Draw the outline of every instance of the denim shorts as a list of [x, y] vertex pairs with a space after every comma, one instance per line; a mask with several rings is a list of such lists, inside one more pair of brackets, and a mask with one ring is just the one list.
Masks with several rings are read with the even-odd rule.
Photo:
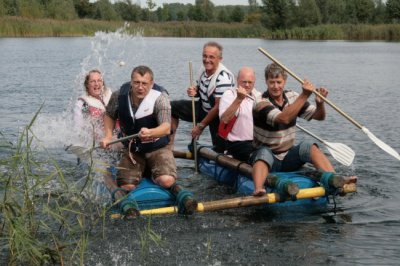
[[290, 171], [295, 171], [302, 167], [306, 162], [311, 163], [311, 146], [317, 143], [306, 141], [304, 141], [299, 144], [294, 146], [290, 149], [282, 161], [275, 157], [272, 152], [271, 149], [264, 145], [263, 145], [258, 148], [251, 154], [250, 158], [250, 162], [253, 166], [256, 161], [260, 160], [265, 162], [269, 167], [271, 172], [277, 172], [281, 171], [285, 172]]

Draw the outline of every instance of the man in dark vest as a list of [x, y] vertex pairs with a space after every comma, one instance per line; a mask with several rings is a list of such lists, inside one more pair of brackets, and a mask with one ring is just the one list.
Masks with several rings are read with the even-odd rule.
[[[152, 70], [146, 66], [138, 66], [133, 69], [131, 76], [131, 82], [128, 82], [121, 86], [120, 90], [113, 93], [106, 109], [106, 114], [104, 118], [105, 136], [101, 143], [102, 148], [106, 148], [108, 143], [112, 141], [112, 133], [117, 119], [119, 119], [121, 130], [124, 135], [128, 135], [139, 134], [139, 138], [128, 141], [124, 143], [126, 149], [122, 156], [118, 169], [117, 182], [118, 186], [128, 191], [134, 190], [141, 180], [147, 170], [151, 172], [152, 181], [164, 188], [169, 189], [179, 199], [183, 201], [178, 204], [183, 207], [179, 212], [190, 214], [197, 208], [197, 202], [191, 198], [191, 194], [182, 189], [176, 184], [177, 172], [175, 160], [171, 149], [169, 145], [169, 137], [171, 130], [171, 108], [167, 92], [164, 88], [154, 83]], [[129, 214], [133, 215], [137, 215], [137, 206], [133, 206], [134, 210], [129, 210]], [[183, 193], [187, 196], [182, 197]]]

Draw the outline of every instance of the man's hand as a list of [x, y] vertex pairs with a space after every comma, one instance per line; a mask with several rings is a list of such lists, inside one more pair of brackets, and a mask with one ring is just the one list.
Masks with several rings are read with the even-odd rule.
[[[328, 90], [326, 88], [322, 87], [315, 90], [320, 94], [325, 98], [326, 98], [328, 94]], [[324, 102], [318, 95], [316, 95], [315, 100], [317, 104], [320, 104]]]
[[197, 94], [197, 88], [196, 86], [192, 86], [187, 89], [187, 93], [189, 97], [195, 97]]
[[139, 136], [142, 142], [154, 141], [152, 140], [154, 140], [153, 131], [154, 130], [150, 129], [144, 127], [140, 129]]
[[306, 79], [305, 78], [302, 85], [303, 93], [306, 94], [308, 96], [310, 96], [313, 92], [315, 89], [314, 85], [308, 80]]
[[198, 140], [203, 131], [204, 128], [200, 122], [199, 124], [198, 124], [194, 127], [193, 128], [191, 134], [192, 134], [192, 138], [196, 140]]
[[239, 99], [241, 101], [246, 98], [247, 93], [246, 89], [245, 89], [240, 86], [239, 86], [236, 91], [237, 91], [237, 99]]
[[108, 144], [112, 141], [112, 136], [110, 137], [104, 137], [100, 142], [100, 147], [104, 149], [108, 148]]

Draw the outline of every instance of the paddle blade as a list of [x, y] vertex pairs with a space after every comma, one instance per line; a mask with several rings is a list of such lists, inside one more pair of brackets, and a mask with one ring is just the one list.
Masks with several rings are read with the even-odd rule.
[[378, 138], [371, 132], [365, 127], [362, 127], [361, 129], [373, 142], [383, 150], [395, 158], [399, 160], [400, 160], [400, 156], [399, 153]]
[[355, 153], [351, 148], [344, 144], [340, 143], [334, 143], [324, 142], [324, 143], [327, 147], [328, 150], [334, 158], [335, 159], [340, 163], [346, 166], [350, 166], [352, 163], [354, 159], [355, 155]]
[[67, 147], [66, 146], [65, 150], [75, 155], [79, 158], [83, 159], [89, 157], [91, 151], [92, 150], [84, 147], [71, 145]]

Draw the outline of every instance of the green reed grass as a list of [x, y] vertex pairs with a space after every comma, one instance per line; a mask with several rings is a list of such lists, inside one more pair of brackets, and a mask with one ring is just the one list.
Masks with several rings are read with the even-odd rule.
[[96, 31], [113, 32], [122, 27], [124, 23], [121, 21], [115, 21], [111, 22], [107, 21], [89, 20], [85, 19], [79, 20], [71, 20], [67, 21], [46, 19], [33, 19], [18, 17], [9, 17], [0, 17], [0, 37], [62, 37], [85, 36], [92, 36]]
[[86, 178], [88, 181], [83, 186], [79, 186], [66, 179], [62, 170], [49, 153], [43, 160], [43, 152], [39, 154], [33, 147], [33, 143], [38, 140], [31, 129], [40, 111], [41, 107], [33, 118], [29, 125], [24, 128], [20, 134], [16, 144], [7, 141], [2, 133], [1, 147], [4, 147], [5, 158], [0, 158], [0, 242], [2, 253], [1, 258], [9, 265], [30, 265], [77, 264], [84, 265], [84, 261], [90, 229], [100, 220], [105, 213], [104, 208], [89, 200], [87, 191], [90, 186], [91, 170]]
[[[270, 30], [257, 23], [252, 24], [246, 23], [212, 23], [206, 22], [184, 21], [176, 22], [130, 22], [126, 29], [128, 33], [135, 35], [139, 34], [146, 37], [182, 37], [213, 38], [252, 38], [275, 39], [316, 40], [373, 40], [400, 41], [400, 24], [383, 24], [379, 25], [355, 24], [329, 24], [306, 27], [297, 27], [289, 29]], [[50, 37], [73, 36], [93, 36], [97, 31], [112, 32], [123, 27], [124, 21], [102, 21], [86, 19], [62, 21], [63, 20], [39, 19], [33, 19], [18, 17], [5, 16], [0, 18], [0, 37]]]
[[348, 40], [363, 41], [372, 40], [395, 41], [400, 41], [400, 24], [387, 24], [377, 25], [355, 24], [357, 25], [349, 24], [340, 25], [331, 24], [327, 25], [321, 25], [303, 28], [297, 27], [290, 29], [278, 30], [271, 33], [271, 39], [285, 39], [308, 40]]
[[145, 230], [138, 231], [138, 233], [140, 240], [140, 245], [141, 249], [140, 250], [141, 259], [144, 263], [149, 256], [151, 245], [162, 246], [164, 245], [164, 242], [160, 234], [158, 234], [152, 229], [151, 224], [151, 215], [148, 220], [147, 224], [144, 229]]

